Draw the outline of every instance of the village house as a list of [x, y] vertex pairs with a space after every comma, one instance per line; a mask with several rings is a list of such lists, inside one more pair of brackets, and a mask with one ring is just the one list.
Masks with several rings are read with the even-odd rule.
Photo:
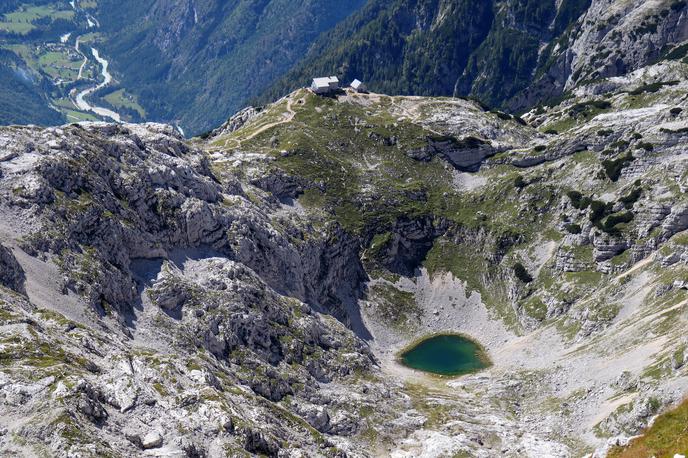
[[326, 77], [314, 78], [310, 89], [317, 94], [327, 94], [331, 92], [335, 91], [339, 89], [339, 79], [335, 76]]

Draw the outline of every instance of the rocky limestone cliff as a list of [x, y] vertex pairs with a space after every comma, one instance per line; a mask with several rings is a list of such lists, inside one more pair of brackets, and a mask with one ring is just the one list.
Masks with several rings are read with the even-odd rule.
[[528, 88], [507, 103], [510, 108], [523, 109], [559, 96], [588, 82], [628, 74], [665, 58], [678, 59], [685, 57], [685, 48], [682, 44], [688, 37], [688, 13], [687, 4], [681, 0], [619, 2], [611, 0], [593, 0], [586, 11], [576, 22], [574, 27], [566, 31], [555, 41], [550, 41], [538, 56], [538, 69], [533, 80]]
[[[319, 233], [306, 232], [307, 222], [283, 229], [279, 219], [272, 219], [277, 204], [269, 199], [248, 200], [238, 180], [217, 180], [205, 155], [182, 141], [173, 128], [159, 125], [93, 125], [51, 129], [13, 128], [3, 130], [3, 142], [12, 152], [3, 163], [2, 192], [2, 238], [24, 255], [19, 263], [10, 250], [2, 246], [3, 332], [3, 449], [8, 453], [29, 453], [41, 444], [46, 453], [83, 455], [136, 455], [138, 450], [162, 448], [173, 454], [195, 456], [238, 450], [275, 456], [286, 440], [315, 455], [337, 455], [321, 432], [345, 437], [359, 432], [356, 404], [337, 393], [338, 380], [373, 384], [356, 392], [385, 397], [387, 388], [377, 378], [376, 360], [364, 343], [337, 321], [319, 316], [316, 310], [338, 313], [346, 322], [348, 310], [341, 303], [353, 300], [361, 278], [359, 263], [346, 234], [334, 227]], [[44, 283], [40, 275], [47, 265], [56, 277], [54, 285]], [[288, 407], [270, 405], [288, 398]]]

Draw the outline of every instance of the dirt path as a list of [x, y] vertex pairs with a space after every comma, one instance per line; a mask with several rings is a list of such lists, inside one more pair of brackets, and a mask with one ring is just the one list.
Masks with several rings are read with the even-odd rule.
[[616, 281], [618, 281], [627, 276], [642, 268], [650, 263], [654, 260], [654, 255], [646, 258], [638, 262], [630, 269], [620, 274], [613, 279]]
[[660, 316], [668, 313], [675, 310], [679, 309], [688, 305], [688, 300], [685, 300], [669, 308], [660, 310], [650, 315], [645, 316], [641, 318], [637, 322], [645, 322], [652, 321], [656, 318]]
[[[635, 264], [633, 267], [617, 276], [612, 278], [608, 285], [604, 286], [600, 291], [600, 293], [605, 292], [615, 285], [622, 279], [641, 269], [649, 264], [654, 261], [654, 256], [650, 256]], [[581, 307], [593, 302], [597, 299], [598, 295], [594, 295], [582, 301], [577, 306]]]
[[254, 138], [258, 135], [278, 125], [284, 124], [292, 121], [296, 114], [292, 107], [293, 100], [289, 99], [287, 101], [287, 111], [288, 113], [284, 119], [280, 121], [277, 121], [267, 124], [260, 128], [250, 135], [242, 140], [243, 141], [250, 140]]
[[[248, 136], [242, 139], [229, 139], [225, 140], [224, 146], [229, 147], [229, 142], [232, 141], [236, 144], [234, 147], [237, 148], [241, 147], [242, 143], [245, 141], [251, 140], [260, 134], [276, 126], [287, 123], [291, 122], [295, 117], [296, 113], [293, 109], [293, 104], [294, 100], [288, 97], [287, 102], [287, 107], [286, 105], [287, 113], [282, 113], [283, 119], [281, 120], [269, 123], [261, 127]], [[301, 98], [297, 100], [303, 100]]]
[[598, 413], [593, 418], [588, 421], [588, 426], [591, 428], [598, 424], [605, 419], [610, 415], [618, 408], [623, 405], [633, 401], [639, 394], [635, 392], [613, 399], [606, 400], [605, 402], [600, 405]]

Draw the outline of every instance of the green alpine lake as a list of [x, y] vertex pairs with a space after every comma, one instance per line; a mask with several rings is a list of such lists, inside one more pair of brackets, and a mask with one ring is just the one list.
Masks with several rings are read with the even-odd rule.
[[479, 371], [490, 365], [486, 355], [478, 344], [463, 336], [451, 334], [444, 334], [430, 337], [419, 342], [401, 353], [400, 358], [401, 363], [408, 367], [430, 373], [445, 376], [455, 376]]

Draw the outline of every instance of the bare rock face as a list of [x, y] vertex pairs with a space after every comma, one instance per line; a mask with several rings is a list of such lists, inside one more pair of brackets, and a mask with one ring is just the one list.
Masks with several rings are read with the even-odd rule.
[[[679, 2], [662, 4], [659, 12], [646, 3], [638, 1], [622, 5], [604, 0], [595, 0], [591, 5], [586, 15], [592, 21], [581, 29], [571, 47], [573, 58], [572, 70], [584, 69], [598, 77], [608, 77], [628, 73], [646, 65], [651, 59], [656, 58], [660, 51], [669, 45], [679, 43], [688, 38], [688, 18], [686, 14], [686, 5]], [[595, 50], [599, 55], [590, 52], [582, 53], [585, 48]], [[568, 84], [587, 76], [580, 74]]]
[[275, 171], [252, 179], [251, 183], [259, 188], [272, 194], [279, 199], [290, 198], [295, 198], [302, 194], [307, 189], [311, 187], [305, 180], [287, 175], [280, 171]]
[[279, 448], [274, 442], [267, 438], [259, 432], [248, 429], [244, 433], [245, 437], [244, 444], [244, 449], [250, 453], [266, 455], [272, 457], [277, 455]]
[[638, 222], [642, 229], [641, 228], [643, 234], [648, 234], [656, 227], [662, 224], [662, 223], [671, 212], [671, 208], [666, 205], [657, 203], [649, 205], [644, 212], [639, 215]]
[[594, 248], [594, 261], [599, 262], [604, 261], [612, 258], [618, 254], [623, 252], [629, 248], [629, 245], [627, 241], [621, 238], [603, 235], [595, 238], [593, 242]]
[[[287, 235], [276, 231], [264, 213], [252, 208], [234, 208], [223, 204], [223, 200], [237, 191], [234, 187], [223, 188], [211, 172], [207, 159], [198, 151], [193, 151], [169, 128], [157, 125], [147, 126], [96, 126], [90, 129], [70, 128], [68, 132], [70, 142], [40, 159], [33, 174], [17, 178], [25, 189], [32, 183], [40, 190], [37, 194], [21, 196], [22, 203], [36, 206], [51, 202], [48, 208], [55, 227], [54, 232], [37, 231], [24, 241], [24, 249], [30, 252], [63, 253], [65, 270], [69, 273], [81, 272], [68, 280], [67, 287], [90, 298], [90, 302], [97, 309], [103, 300], [117, 306], [125, 314], [137, 301], [135, 283], [128, 270], [131, 259], [165, 257], [170, 250], [206, 246], [238, 260], [254, 269], [272, 286], [317, 306], [330, 307], [343, 317], [343, 309], [336, 302], [354, 296], [362, 275], [354, 241], [334, 226], [320, 238], [313, 239], [305, 244], [290, 244]], [[160, 298], [162, 307], [175, 308], [177, 298]], [[82, 251], [83, 243], [93, 247], [91, 251]]]
[[[333, 223], [317, 235], [298, 213], [277, 224], [272, 215], [281, 205], [272, 194], [249, 200], [235, 179], [217, 178], [204, 152], [192, 148], [169, 126], [95, 124], [40, 131], [20, 128], [1, 132], [18, 152], [3, 161], [0, 188], [2, 211], [9, 215], [21, 214], [21, 225], [3, 227], [28, 254], [53, 267], [63, 280], [54, 293], [59, 300], [76, 299], [68, 308], [89, 326], [74, 323], [54, 312], [33, 316], [32, 307], [18, 298], [9, 299], [8, 288], [22, 293], [25, 274], [10, 250], [0, 245], [0, 323], [18, 321], [15, 360], [29, 359], [47, 372], [41, 384], [18, 378], [0, 378], [3, 389], [2, 412], [21, 408], [32, 395], [32, 410], [42, 403], [61, 413], [38, 420], [33, 440], [52, 444], [53, 449], [81, 455], [91, 442], [97, 455], [112, 452], [128, 455], [163, 447], [173, 453], [204, 457], [208, 444], [274, 456], [286, 442], [299, 444], [299, 450], [319, 450], [318, 440], [308, 430], [287, 428], [270, 406], [288, 400], [313, 406], [312, 422], [329, 435], [329, 409], [350, 411], [346, 418], [356, 418], [359, 405], [339, 396], [361, 373], [375, 377], [377, 362], [367, 345], [341, 323], [318, 312], [326, 311], [346, 321], [364, 277], [358, 253], [358, 241]], [[59, 384], [51, 374], [56, 365], [65, 369]], [[364, 397], [380, 397], [376, 383]], [[101, 431], [109, 437], [107, 442], [96, 440]], [[183, 432], [171, 438], [169, 428]], [[342, 428], [349, 435], [355, 426]]]
[[331, 427], [330, 422], [330, 415], [326, 409], [320, 406], [316, 406], [312, 407], [307, 407], [302, 410], [302, 415], [309, 424], [318, 431], [325, 432]]
[[260, 110], [254, 107], [246, 107], [232, 116], [220, 127], [212, 131], [209, 137], [215, 137], [231, 133], [239, 129], [257, 116], [260, 112]]
[[78, 383], [75, 390], [77, 394], [76, 406], [79, 411], [95, 424], [102, 424], [108, 417], [108, 412], [102, 404], [105, 398], [102, 392], [87, 381], [82, 379]]
[[159, 431], [151, 431], [146, 434], [141, 440], [141, 445], [143, 449], [153, 449], [161, 447], [163, 444], [163, 438]]
[[688, 206], [682, 205], [673, 207], [662, 224], [662, 228], [668, 236], [675, 234], [688, 228]]
[[24, 287], [25, 275], [23, 270], [14, 257], [11, 251], [2, 245], [0, 245], [0, 285], [4, 286], [20, 293], [24, 293]]
[[[593, 0], [576, 24], [575, 33], [565, 33], [553, 49], [548, 64], [528, 88], [507, 103], [512, 108], [523, 108], [554, 97], [574, 88], [582, 82], [625, 75], [649, 65], [673, 48], [678, 47], [688, 36], [688, 19], [686, 4], [679, 1], [673, 2], [668, 1], [652, 4], [639, 0], [621, 3], [610, 0]], [[618, 82], [602, 80], [607, 89], [599, 87], [600, 93], [615, 87]]]
[[430, 140], [430, 147], [437, 153], [442, 155], [453, 165], [458, 169], [464, 171], [474, 171], [478, 170], [485, 159], [500, 152], [492, 146], [490, 142], [474, 137], [467, 137], [459, 140], [453, 138]]
[[395, 224], [389, 238], [375, 248], [378, 252], [377, 260], [392, 272], [409, 276], [413, 275], [415, 270], [419, 267], [431, 248], [434, 240], [447, 229], [441, 221], [432, 221], [428, 219], [419, 219], [413, 220], [400, 218]]

